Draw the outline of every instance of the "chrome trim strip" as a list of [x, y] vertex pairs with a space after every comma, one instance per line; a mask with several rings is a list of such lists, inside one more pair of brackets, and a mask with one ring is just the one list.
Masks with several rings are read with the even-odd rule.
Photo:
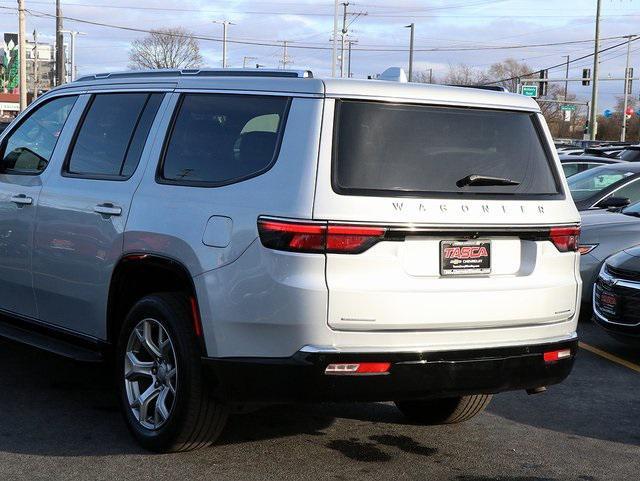
[[447, 348], [433, 349], [433, 346], [417, 346], [412, 347], [392, 346], [378, 346], [374, 347], [368, 346], [352, 346], [343, 348], [332, 346], [304, 345], [298, 352], [309, 354], [343, 354], [366, 353], [409, 353], [432, 352], [448, 352], [452, 350], [462, 350], [504, 348], [531, 345], [536, 345], [566, 341], [577, 339], [577, 333], [575, 332], [570, 334], [542, 340], [538, 339], [534, 341], [521, 343], [495, 346], [491, 345], [478, 345], [462, 346], [454, 348]]

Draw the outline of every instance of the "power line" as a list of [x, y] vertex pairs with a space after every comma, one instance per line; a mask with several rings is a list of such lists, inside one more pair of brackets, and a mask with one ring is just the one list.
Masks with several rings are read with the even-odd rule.
[[[515, 80], [519, 78], [527, 77], [536, 74], [542, 70], [551, 70], [560, 67], [565, 67], [567, 63], [563, 62], [552, 66], [539, 69], [523, 74], [507, 78], [484, 83], [483, 85], [491, 85], [499, 83], [507, 82]], [[602, 53], [627, 44], [626, 39], [625, 41], [603, 49], [601, 49], [597, 52]], [[595, 52], [579, 57], [569, 62], [571, 64], [594, 56]], [[633, 38], [632, 42], [640, 40], [640, 37], [638, 37], [634, 39]]]
[[[582, 40], [533, 44], [505, 45], [501, 46], [493, 45], [470, 47], [436, 47], [422, 48], [418, 47], [413, 50], [416, 52], [452, 52], [469, 51], [526, 49], [539, 47], [560, 46], [572, 45], [592, 42], [592, 38], [588, 40]], [[97, 26], [141, 33], [154, 33], [154, 30], [110, 24], [67, 16], [62, 16], [65, 20]], [[276, 41], [259, 41], [237, 40], [228, 39], [227, 42], [236, 44], [272, 47], [281, 47], [281, 44]], [[362, 46], [354, 49], [358, 51], [381, 52], [408, 52], [407, 48], [388, 47], [372, 48]], [[208, 36], [196, 35], [184, 35], [173, 33], [163, 33], [164, 35], [178, 37], [187, 37], [205, 41], [223, 42], [223, 39]], [[309, 50], [331, 50], [333, 47], [325, 46], [327, 47], [312, 45], [296, 44], [292, 42], [288, 48], [306, 49]], [[39, 11], [26, 9], [28, 13], [35, 16], [41, 16], [53, 18], [55, 15]], [[603, 38], [602, 40], [620, 39], [628, 35], [621, 35]], [[0, 6], [0, 9], [15, 10], [15, 8]]]

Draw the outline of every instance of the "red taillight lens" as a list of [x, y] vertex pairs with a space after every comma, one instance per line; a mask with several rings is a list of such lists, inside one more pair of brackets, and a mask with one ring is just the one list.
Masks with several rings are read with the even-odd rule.
[[386, 362], [365, 362], [363, 363], [342, 363], [330, 364], [326, 367], [325, 372], [326, 375], [356, 375], [379, 374], [388, 374], [392, 363]]
[[561, 252], [577, 251], [579, 246], [579, 241], [580, 227], [552, 227], [549, 234], [550, 239], [557, 249]]
[[340, 253], [360, 253], [367, 249], [379, 241], [384, 235], [387, 229], [375, 227], [348, 226], [338, 225], [328, 225], [326, 248], [327, 252]]
[[571, 358], [571, 349], [564, 349], [562, 350], [546, 352], [543, 355], [544, 360], [546, 363], [555, 362], [564, 359]]
[[305, 222], [285, 221], [266, 219], [258, 219], [258, 230], [262, 244], [266, 247], [279, 250], [313, 253], [343, 253], [354, 254], [363, 252], [383, 238], [386, 232], [386, 228], [342, 225], [329, 225], [323, 222]]

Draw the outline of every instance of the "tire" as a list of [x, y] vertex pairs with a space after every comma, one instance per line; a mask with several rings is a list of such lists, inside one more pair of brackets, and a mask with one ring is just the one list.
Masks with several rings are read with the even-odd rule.
[[438, 398], [426, 400], [395, 401], [395, 403], [399, 410], [411, 421], [420, 424], [427, 425], [452, 424], [467, 421], [483, 411], [488, 405], [492, 398], [492, 395], [484, 395], [483, 394], [466, 396], [445, 398]]
[[178, 452], [202, 448], [211, 445], [222, 431], [228, 416], [228, 407], [214, 398], [212, 388], [207, 381], [201, 365], [201, 351], [199, 341], [193, 331], [189, 302], [185, 295], [177, 293], [158, 293], [140, 299], [129, 312], [120, 333], [116, 353], [115, 365], [121, 409], [130, 432], [142, 447], [154, 452]]

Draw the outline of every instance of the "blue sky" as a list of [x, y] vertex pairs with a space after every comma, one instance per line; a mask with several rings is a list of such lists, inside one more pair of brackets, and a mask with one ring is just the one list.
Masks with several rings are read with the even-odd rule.
[[[406, 50], [409, 32], [404, 26], [411, 22], [416, 24], [415, 70], [433, 68], [436, 77], [445, 75], [448, 65], [462, 63], [481, 68], [510, 57], [524, 60], [536, 69], [564, 62], [564, 54], [575, 58], [593, 51], [593, 42], [511, 49], [486, 49], [493, 46], [499, 47], [589, 40], [593, 38], [596, 0], [529, 1], [521, 0], [398, 0], [394, 1], [363, 0], [350, 2], [349, 11], [363, 14], [356, 18], [350, 15], [350, 33], [358, 42], [352, 57], [352, 69], [356, 78], [383, 71], [388, 66], [407, 66], [408, 55], [405, 51], [387, 52], [370, 50], [389, 48]], [[229, 40], [270, 44], [268, 46], [229, 44], [229, 66], [242, 66], [243, 56], [258, 57], [249, 61], [275, 67], [282, 57], [282, 48], [277, 46], [279, 40], [289, 40], [292, 68], [310, 68], [319, 76], [330, 74], [331, 63], [330, 38], [333, 25], [333, 0], [239, 0], [225, 1], [183, 0], [176, 2], [165, 0], [63, 0], [64, 15], [71, 18], [144, 29], [162, 27], [183, 26], [200, 35], [221, 38], [221, 26], [211, 23], [218, 18], [235, 22], [229, 29]], [[78, 40], [77, 61], [79, 73], [125, 69], [127, 64], [129, 42], [144, 34], [82, 23], [68, 19], [64, 27], [87, 32]], [[602, 38], [640, 33], [640, 2], [636, 0], [603, 0]], [[55, 21], [38, 13], [54, 13], [54, 0], [26, 0], [27, 7], [34, 13], [27, 17], [27, 32], [37, 28], [42, 39], [52, 41]], [[626, 49], [619, 47], [602, 55], [601, 75], [622, 76]], [[603, 108], [609, 107], [622, 92], [622, 82], [602, 82], [600, 103]], [[201, 47], [207, 66], [220, 66], [221, 44], [215, 41], [202, 41]], [[17, 31], [17, 18], [13, 11], [0, 8], [0, 28], [7, 33]], [[640, 73], [640, 40], [633, 45], [632, 62]], [[593, 61], [588, 59], [573, 64], [571, 75], [576, 76]], [[589, 89], [573, 84], [571, 90], [584, 98], [589, 94]], [[0, 7], [15, 8], [15, 0], [0, 0]], [[442, 47], [467, 49], [462, 51], [424, 51]], [[564, 68], [550, 71], [550, 77], [564, 76]], [[614, 45], [622, 40], [603, 40], [603, 46]], [[640, 90], [636, 81], [635, 96]]]

